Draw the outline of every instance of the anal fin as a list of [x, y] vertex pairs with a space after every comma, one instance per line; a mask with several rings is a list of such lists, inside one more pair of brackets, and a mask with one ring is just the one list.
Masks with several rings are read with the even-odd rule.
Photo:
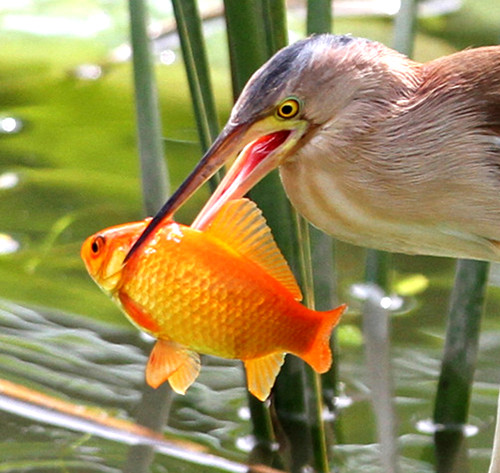
[[284, 361], [285, 353], [273, 353], [273, 354], [258, 358], [247, 360], [244, 361], [247, 377], [248, 390], [257, 398], [262, 401], [266, 400], [269, 395], [276, 378]]
[[200, 359], [198, 354], [190, 350], [175, 342], [169, 340], [159, 339], [156, 343], [150, 355], [146, 369], [146, 381], [151, 387], [156, 388], [164, 382], [168, 380], [173, 390], [180, 394], [184, 394], [189, 387], [194, 381], [198, 375], [200, 370]]

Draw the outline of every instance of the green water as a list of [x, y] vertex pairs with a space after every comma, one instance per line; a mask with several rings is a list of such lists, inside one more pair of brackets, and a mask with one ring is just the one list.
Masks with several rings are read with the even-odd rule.
[[[118, 418], [135, 421], [142, 410], [143, 376], [151, 341], [140, 336], [88, 277], [78, 256], [82, 239], [101, 228], [142, 217], [130, 63], [113, 61], [113, 51], [127, 40], [127, 17], [125, 5], [119, 2], [53, 0], [44, 2], [7, 2], [0, 12], [0, 121], [7, 129], [0, 138], [0, 378], [76, 404], [100, 408]], [[399, 283], [416, 274], [428, 286], [413, 296], [406, 296], [392, 320], [392, 360], [395, 384], [402, 472], [434, 472], [432, 435], [417, 427], [431, 417], [443, 342], [447, 304], [454, 267], [453, 260], [398, 255], [394, 257], [395, 279]], [[0, 471], [120, 471], [130, 460], [131, 442], [95, 431], [70, 419], [38, 411], [29, 405], [20, 406], [0, 394]], [[359, 304], [350, 295], [352, 285], [363, 278], [365, 250], [341, 244], [337, 245], [340, 300], [350, 302], [351, 310], [341, 323], [338, 358], [344, 405], [340, 410], [330, 442], [333, 455], [342, 472], [380, 472], [375, 430], [360, 332]], [[211, 452], [236, 462], [247, 462], [252, 445], [243, 376], [238, 363], [206, 358], [200, 377], [185, 397], [173, 397], [165, 433], [209, 447]], [[491, 285], [484, 319], [469, 421], [477, 430], [467, 441], [468, 466], [462, 471], [485, 472], [489, 461], [500, 373], [497, 362], [500, 352], [498, 311], [500, 302], [498, 289]], [[174, 37], [166, 38], [177, 58], [171, 65], [159, 65], [157, 71], [172, 187], [177, 186], [201, 156], [186, 83]], [[489, 2], [469, 2], [460, 15], [424, 21], [415, 52], [420, 59], [428, 59], [470, 44], [494, 43], [498, 37], [500, 11], [485, 7]], [[207, 40], [222, 123], [229, 111], [230, 97], [222, 23], [214, 21], [207, 24]], [[348, 32], [390, 42], [389, 22], [385, 20], [347, 19], [336, 22], [337, 32]], [[194, 453], [191, 461], [182, 461], [159, 445], [151, 470], [155, 472], [189, 472], [208, 471]], [[181, 221], [190, 222], [208, 193], [200, 193], [177, 215]], [[99, 78], [82, 78], [83, 65], [101, 65]], [[153, 10], [155, 19], [168, 17], [168, 2], [155, 2]], [[12, 120], [3, 123], [2, 118], [16, 118], [22, 129], [8, 133]], [[295, 13], [290, 22], [300, 34], [300, 13]], [[492, 283], [500, 281], [493, 268]], [[17, 243], [20, 249], [9, 253]]]

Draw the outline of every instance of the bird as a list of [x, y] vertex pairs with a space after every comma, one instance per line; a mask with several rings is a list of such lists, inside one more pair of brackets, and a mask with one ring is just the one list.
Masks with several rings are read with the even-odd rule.
[[193, 223], [194, 228], [206, 228], [225, 202], [242, 196], [267, 174], [278, 167], [285, 192], [295, 209], [315, 226], [336, 238], [353, 244], [392, 252], [500, 261], [500, 46], [490, 46], [468, 49], [424, 63], [417, 62], [379, 42], [348, 35], [321, 34], [303, 39], [280, 50], [253, 74], [239, 96], [222, 131], [193, 170], [151, 221], [129, 252], [125, 261], [147, 240], [161, 222], [170, 217], [195, 191], [226, 163], [236, 158], [223, 179]]

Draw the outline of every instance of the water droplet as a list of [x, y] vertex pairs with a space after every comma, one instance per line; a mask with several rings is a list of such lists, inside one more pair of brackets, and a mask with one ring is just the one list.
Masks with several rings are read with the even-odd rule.
[[347, 408], [353, 404], [353, 400], [351, 397], [344, 395], [340, 395], [336, 397], [335, 398], [335, 406], [339, 409]]
[[74, 69], [73, 73], [76, 78], [83, 80], [96, 80], [102, 77], [103, 73], [103, 70], [101, 66], [94, 64], [81, 64]]
[[251, 435], [241, 437], [237, 438], [236, 443], [236, 447], [242, 451], [247, 452], [251, 452], [253, 448], [254, 448], [256, 444], [255, 437]]
[[10, 189], [16, 186], [19, 182], [19, 176], [17, 173], [11, 172], [6, 172], [2, 174], [0, 174], [0, 189]]
[[165, 65], [170, 65], [174, 63], [176, 59], [176, 55], [174, 51], [170, 49], [161, 52], [159, 56], [160, 62]]
[[383, 297], [380, 302], [381, 307], [387, 310], [394, 311], [400, 310], [403, 307], [404, 301], [400, 296], [393, 294], [392, 295]]
[[416, 423], [416, 428], [419, 432], [431, 435], [446, 430], [462, 431], [465, 437], [470, 437], [475, 436], [479, 432], [479, 428], [477, 426], [470, 424], [457, 424], [454, 426], [446, 426], [442, 424], [435, 423], [430, 419], [424, 419], [426, 420], [421, 420]]
[[24, 125], [21, 119], [10, 116], [0, 117], [0, 134], [14, 134], [19, 132], [23, 129]]
[[249, 408], [245, 406], [246, 407], [242, 407], [237, 411], [238, 417], [242, 420], [250, 420], [251, 417], [250, 410]]
[[10, 254], [16, 252], [20, 247], [20, 243], [9, 235], [8, 234], [0, 233], [0, 255], [3, 254]]
[[391, 306], [392, 304], [392, 300], [390, 297], [386, 296], [380, 300], [380, 303], [381, 307], [388, 310]]
[[388, 295], [378, 286], [372, 283], [359, 283], [351, 285], [350, 292], [353, 298], [362, 301], [369, 301], [380, 306], [383, 310], [396, 311], [402, 308], [404, 301], [400, 296], [394, 294]]
[[114, 49], [111, 54], [111, 61], [113, 62], [122, 63], [120, 62], [125, 62], [131, 59], [132, 55], [132, 50], [130, 45], [128, 44], [122, 44]]

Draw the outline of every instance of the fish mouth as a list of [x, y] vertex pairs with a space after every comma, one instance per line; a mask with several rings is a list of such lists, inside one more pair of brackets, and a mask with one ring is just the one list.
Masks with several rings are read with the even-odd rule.
[[147, 226], [151, 219], [148, 218], [141, 221], [122, 224], [107, 228], [87, 238], [83, 243], [80, 252], [81, 257], [90, 276], [105, 293], [109, 295], [113, 294], [119, 285], [122, 275], [124, 257], [126, 256], [133, 244], [142, 233]]

